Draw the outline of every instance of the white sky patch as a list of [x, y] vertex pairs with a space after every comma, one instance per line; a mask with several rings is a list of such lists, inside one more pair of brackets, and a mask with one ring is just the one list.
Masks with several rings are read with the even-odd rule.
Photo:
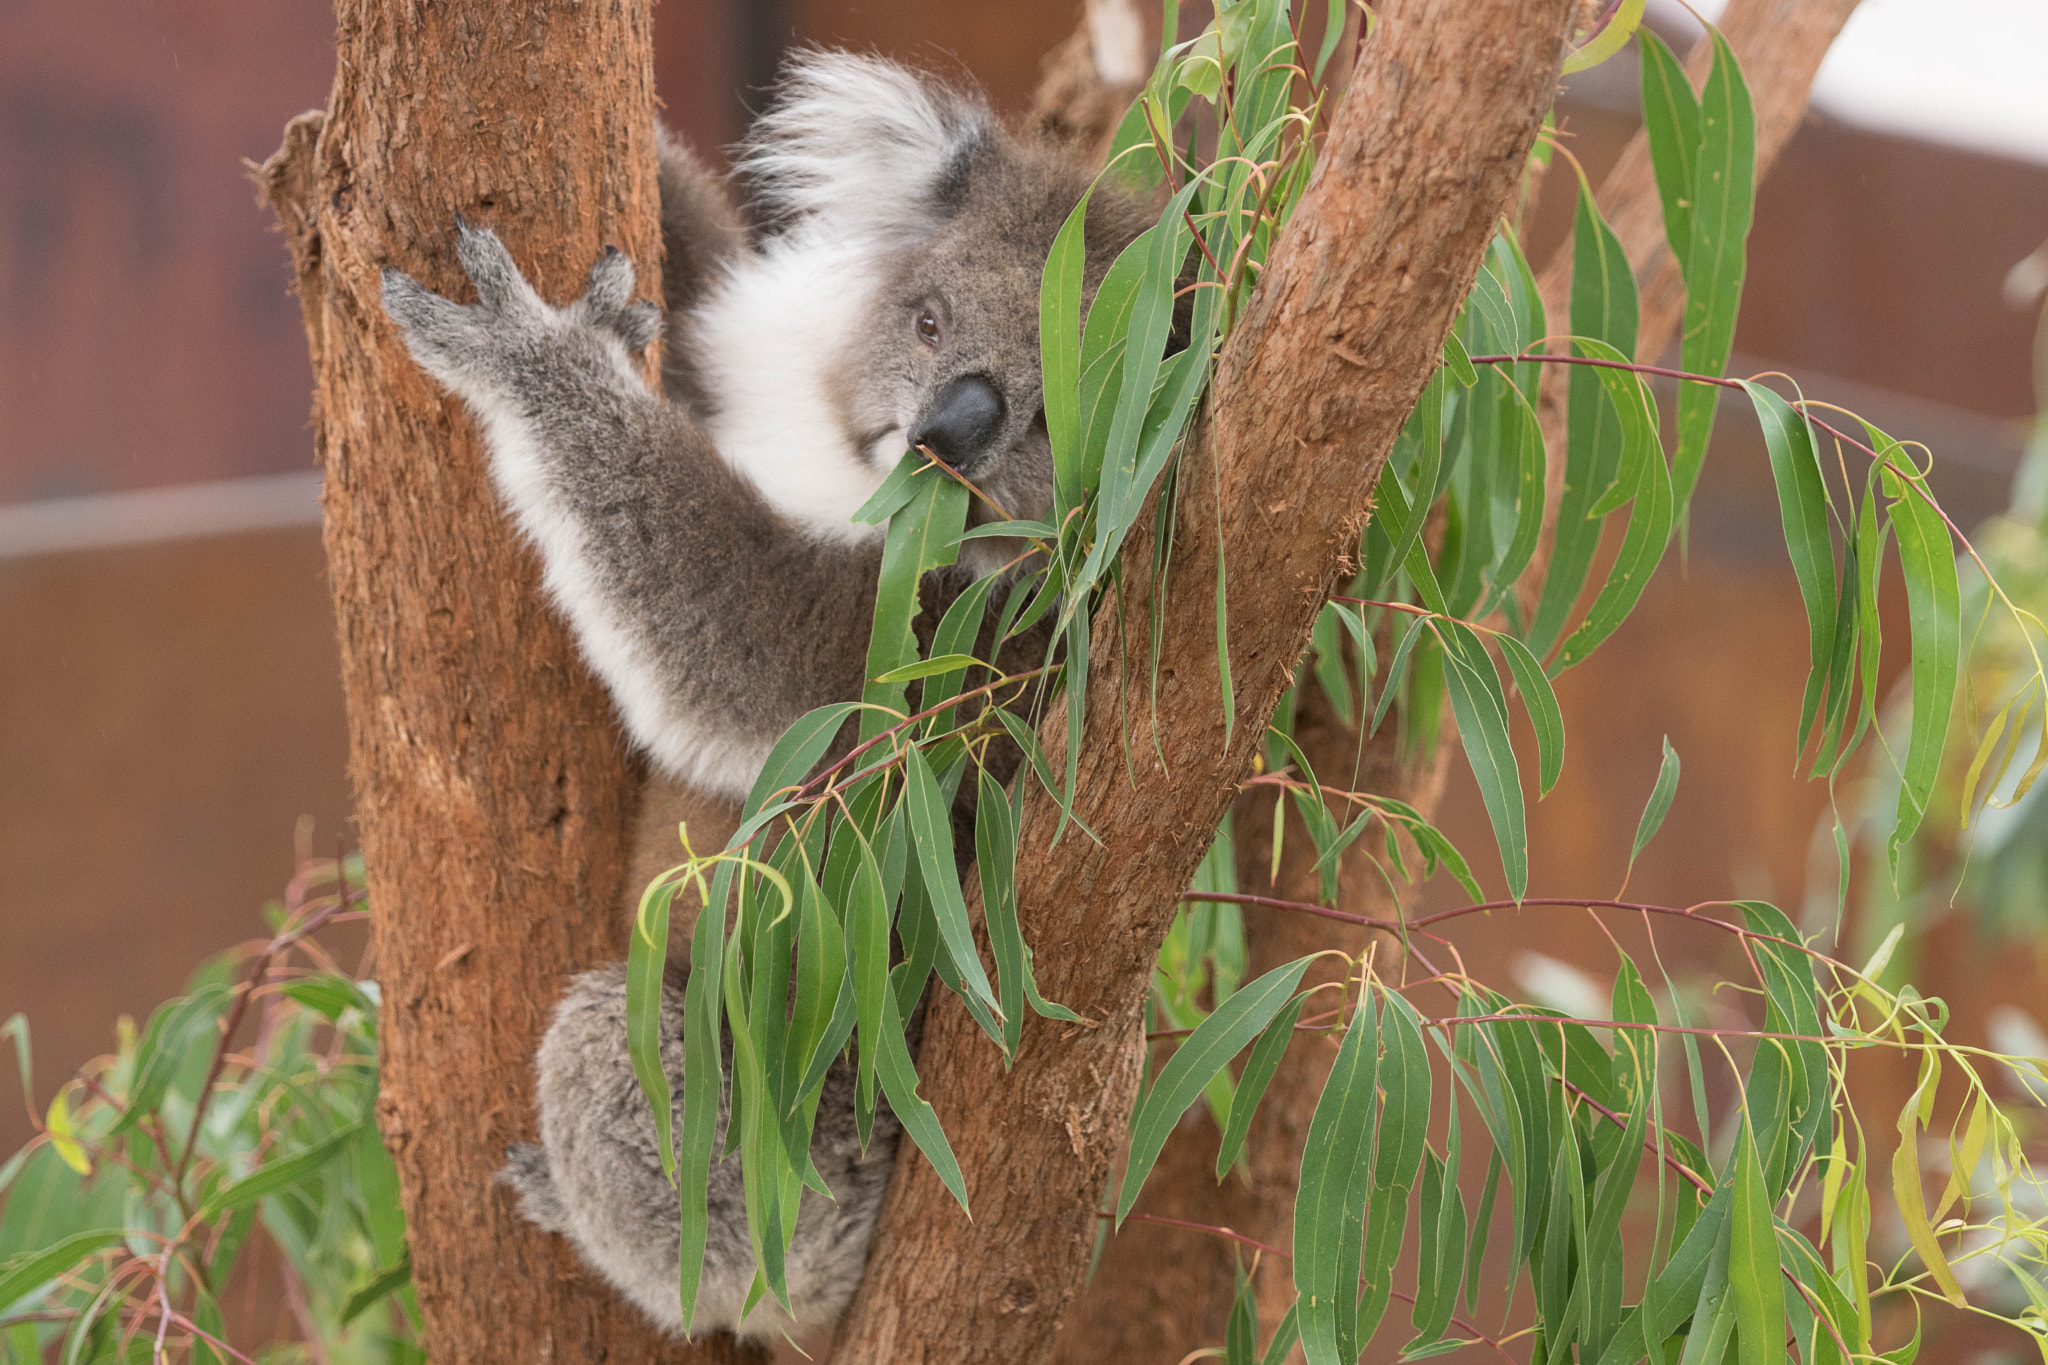
[[[1873, 129], [2048, 164], [2048, 0], [1862, 0], [1818, 72], [1813, 104], [1829, 115]], [[1722, 11], [1725, 0], [1693, 0], [1700, 12], [1711, 19]], [[1674, 0], [1653, 0], [1652, 8], [1665, 17], [1684, 14]]]

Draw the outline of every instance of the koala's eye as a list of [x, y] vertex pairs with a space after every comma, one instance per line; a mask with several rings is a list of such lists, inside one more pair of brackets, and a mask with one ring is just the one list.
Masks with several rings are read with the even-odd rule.
[[936, 346], [940, 339], [941, 331], [939, 322], [932, 310], [928, 308], [920, 312], [915, 325], [918, 336], [928, 344]]

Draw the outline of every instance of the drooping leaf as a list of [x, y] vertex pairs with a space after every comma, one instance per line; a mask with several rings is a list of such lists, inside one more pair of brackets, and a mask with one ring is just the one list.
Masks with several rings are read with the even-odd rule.
[[1785, 1298], [1771, 1204], [1765, 1188], [1755, 1137], [1745, 1115], [1734, 1159], [1733, 1194], [1730, 1208], [1728, 1275], [1735, 1317], [1741, 1365], [1781, 1365], [1785, 1360]]
[[1307, 1365], [1348, 1365], [1357, 1359], [1356, 1306], [1365, 1206], [1369, 1190], [1379, 1061], [1379, 1034], [1372, 992], [1366, 988], [1348, 1026], [1336, 1060], [1313, 1113], [1305, 1144], [1295, 1208], [1292, 1269], [1298, 1296], [1296, 1315]]
[[[1528, 633], [1528, 647], [1539, 656], [1546, 655], [1561, 634], [1586, 579], [1599, 541], [1601, 521], [1590, 513], [1595, 501], [1615, 481], [1621, 465], [1623, 428], [1600, 377], [1590, 366], [1569, 367], [1566, 462], [1550, 564]], [[1625, 251], [1588, 191], [1582, 186], [1573, 237], [1573, 267], [1570, 324], [1573, 335], [1603, 342], [1618, 356], [1633, 356], [1638, 322], [1637, 290]]]
[[1805, 607], [1809, 628], [1810, 670], [1801, 709], [1798, 738], [1802, 745], [1815, 719], [1822, 698], [1836, 632], [1836, 562], [1828, 524], [1828, 496], [1815, 451], [1812, 430], [1806, 416], [1763, 385], [1745, 382], [1743, 386], [1752, 401], [1764, 436], [1777, 489], [1784, 538]]
[[1313, 955], [1279, 967], [1234, 993], [1181, 1043], [1162, 1071], [1131, 1122], [1130, 1150], [1117, 1204], [1118, 1222], [1127, 1216], [1175, 1124], [1201, 1095], [1208, 1082], [1259, 1034], [1288, 1001]]
[[1888, 517], [1897, 537], [1907, 591], [1911, 637], [1913, 706], [1912, 725], [1893, 830], [1887, 841], [1887, 856], [1895, 879], [1900, 848], [1918, 826], [1931, 798], [1954, 706], [1961, 651], [1960, 594], [1954, 554], [1947, 525], [1923, 489], [1889, 466], [1884, 475], [1889, 496]]
[[0, 1264], [0, 1312], [11, 1307], [35, 1289], [98, 1252], [121, 1242], [126, 1234], [118, 1228], [72, 1234], [46, 1247]]
[[1523, 643], [1511, 635], [1501, 634], [1496, 637], [1514, 678], [1537, 739], [1539, 760], [1539, 796], [1547, 794], [1561, 775], [1565, 741], [1563, 719], [1554, 691], [1538, 660]]
[[[1684, 258], [1687, 301], [1683, 327], [1683, 368], [1693, 373], [1721, 376], [1731, 351], [1746, 268], [1746, 245], [1752, 217], [1755, 182], [1755, 124], [1749, 92], [1731, 48], [1718, 31], [1709, 30], [1714, 47], [1712, 64], [1700, 101], [1700, 143], [1695, 169], [1690, 243]], [[1678, 447], [1672, 470], [1676, 506], [1683, 508], [1689, 501], [1703, 461], [1720, 395], [1718, 387], [1683, 381], [1678, 398]]]
[[[1596, 515], [1629, 499], [1633, 502], [1626, 532], [1607, 579], [1579, 627], [1566, 640], [1552, 673], [1581, 662], [1619, 627], [1636, 605], [1671, 538], [1677, 508], [1671, 472], [1665, 463], [1657, 437], [1655, 406], [1647, 385], [1636, 374], [1601, 366], [1597, 371], [1618, 416], [1620, 459], [1615, 486], [1597, 497], [1591, 513]], [[1579, 339], [1575, 345], [1590, 357], [1612, 359], [1618, 354], [1593, 339]]]
[[1680, 776], [1681, 765], [1679, 756], [1666, 735], [1663, 739], [1659, 772], [1643, 811], [1632, 843], [1629, 865], [1631, 870], [1635, 861], [1660, 828], [1672, 802]]
[[[913, 624], [920, 607], [918, 584], [926, 571], [955, 562], [969, 496], [965, 486], [931, 468], [918, 475], [912, 497], [890, 517], [884, 543], [883, 557], [866, 665], [866, 677], [877, 680], [918, 658]], [[871, 740], [895, 723], [890, 713], [905, 714], [906, 685], [901, 682], [869, 681], [863, 689], [860, 737]], [[903, 459], [923, 461], [923, 457], [913, 452]]]
[[1639, 31], [1644, 127], [1654, 175], [1660, 196], [1667, 242], [1683, 273], [1687, 270], [1692, 237], [1696, 169], [1700, 151], [1700, 105], [1675, 54], [1654, 31], [1646, 28]]
[[930, 898], [942, 942], [969, 988], [983, 1003], [1000, 1011], [994, 988], [988, 980], [974, 942], [955, 861], [950, 807], [919, 748], [911, 746], [904, 748], [905, 795], [903, 808], [908, 819], [912, 846]]
[[1520, 901], [1526, 890], [1528, 873], [1526, 819], [1518, 766], [1508, 737], [1506, 703], [1495, 667], [1470, 629], [1457, 621], [1437, 623], [1444, 642], [1445, 676], [1461, 740], [1493, 826], [1511, 898]]
[[1217, 1179], [1221, 1181], [1242, 1153], [1256, 1109], [1273, 1077], [1289, 1043], [1307, 996], [1296, 996], [1267, 1024], [1254, 1045], [1236, 1085], [1216, 1164]]

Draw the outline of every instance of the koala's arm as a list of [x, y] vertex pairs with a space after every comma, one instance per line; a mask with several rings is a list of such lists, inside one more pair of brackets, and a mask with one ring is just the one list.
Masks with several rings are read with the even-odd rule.
[[649, 393], [632, 359], [660, 329], [654, 305], [632, 302], [632, 264], [612, 249], [593, 267], [585, 296], [564, 308], [550, 307], [526, 283], [495, 234], [461, 225], [458, 252], [480, 300], [473, 307], [451, 303], [395, 269], [384, 272], [384, 302], [417, 362], [471, 408], [489, 444], [492, 480], [542, 557], [546, 586], [570, 620], [586, 658], [610, 688], [630, 732], [667, 772], [711, 792], [743, 798], [774, 742], [791, 721], [815, 706], [859, 696], [879, 567], [879, 546], [820, 542], [781, 518], [723, 461], [684, 410]]
[[747, 231], [722, 178], [709, 169], [689, 147], [661, 124], [655, 125], [663, 249], [663, 297], [668, 330], [664, 359], [664, 384], [671, 400], [694, 405], [702, 400], [701, 379], [688, 359], [691, 353], [682, 334], [689, 313], [732, 260], [747, 248]]

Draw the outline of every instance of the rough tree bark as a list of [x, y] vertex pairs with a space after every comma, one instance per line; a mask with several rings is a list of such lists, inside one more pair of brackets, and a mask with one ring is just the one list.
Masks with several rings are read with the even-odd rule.
[[[1093, 676], [1075, 809], [1104, 839], [1100, 846], [1074, 834], [1019, 868], [1020, 908], [1046, 993], [1089, 1015], [1094, 1027], [1075, 1030], [1029, 1020], [1018, 1060], [1008, 1073], [954, 1000], [941, 999], [930, 1016], [918, 1066], [965, 1170], [976, 1217], [971, 1224], [906, 1143], [862, 1289], [840, 1334], [840, 1361], [1033, 1362], [1049, 1356], [1059, 1319], [1078, 1290], [1094, 1243], [1095, 1207], [1130, 1114], [1139, 1071], [1142, 1000], [1162, 934], [1236, 784], [1248, 771], [1264, 725], [1368, 511], [1372, 481], [1433, 363], [1547, 107], [1560, 64], [1571, 0], [1476, 0], [1458, 5], [1392, 0], [1333, 126], [1318, 172], [1219, 365], [1210, 423], [1191, 440], [1180, 483], [1173, 586], [1165, 601], [1157, 728], [1131, 737], [1129, 774], [1113, 669]], [[1229, 623], [1236, 703], [1229, 731], [1214, 656], [1213, 581], [1219, 551], [1240, 594]], [[1098, 658], [1114, 658], [1119, 630], [1143, 637], [1151, 604], [1143, 587], [1097, 625]], [[1059, 816], [1036, 791], [1026, 807], [1021, 845], [1046, 850]], [[1143, 563], [1150, 538], [1136, 535], [1131, 552]]]
[[[1106, 1248], [1059, 1351], [1063, 1365], [1103, 1365], [1143, 1357], [1170, 1361], [1222, 1339], [1237, 1255], [1231, 1244], [1173, 1227], [1133, 1221]], [[1217, 1135], [1199, 1107], [1170, 1139], [1138, 1208], [1143, 1212], [1231, 1229], [1283, 1249], [1291, 1243], [1292, 1209], [1303, 1139], [1331, 1060], [1327, 1050], [1299, 1046], [1288, 1053], [1255, 1119], [1247, 1144], [1247, 1177], [1216, 1184], [1213, 1173]], [[1820, 62], [1857, 0], [1732, 0], [1720, 23], [1745, 70], [1757, 108], [1759, 182], [1798, 125]], [[1638, 132], [1595, 194], [1635, 269], [1644, 300], [1638, 355], [1653, 361], [1674, 336], [1683, 308], [1683, 290], [1667, 246], [1645, 138]], [[1327, 782], [1358, 768], [1360, 788], [1402, 799], [1434, 819], [1451, 741], [1447, 735], [1434, 753], [1403, 760], [1391, 727], [1364, 741], [1339, 723], [1313, 687], [1304, 698], [1296, 739]], [[1329, 921], [1253, 909], [1245, 913], [1253, 974], [1327, 946], [1357, 952], [1370, 935]], [[1272, 795], [1251, 792], [1237, 803], [1240, 879], [1248, 889], [1267, 880]], [[1342, 905], [1370, 916], [1392, 914], [1383, 885], [1354, 849], [1341, 866]], [[1318, 899], [1320, 879], [1298, 826], [1271, 894], [1300, 902]], [[1555, 330], [1564, 327], [1571, 261], [1568, 242], [1546, 266], [1540, 282]], [[1256, 1282], [1262, 1322], [1270, 1329], [1293, 1295], [1285, 1263], [1262, 1267]], [[1550, 447], [1562, 449], [1564, 386], [1546, 379], [1542, 414]], [[1712, 45], [1702, 38], [1686, 60], [1693, 81], [1703, 80]]]
[[571, 298], [603, 245], [618, 244], [642, 267], [642, 293], [660, 297], [649, 0], [563, 7], [527, 0], [456, 0], [428, 7], [384, 0], [336, 0], [339, 67], [328, 111], [296, 119], [260, 179], [289, 239], [315, 373], [315, 440], [324, 471], [325, 538], [340, 641], [359, 834], [365, 851], [382, 988], [380, 1126], [399, 1169], [427, 1350], [436, 1364], [761, 1359], [726, 1340], [694, 1349], [667, 1342], [603, 1285], [583, 1275], [567, 1243], [527, 1226], [491, 1178], [509, 1142], [532, 1136], [530, 1059], [565, 975], [623, 953], [625, 925], [614, 911], [638, 778], [605, 698], [540, 595], [534, 558], [516, 543], [487, 483], [477, 435], [409, 359], [379, 304], [379, 268], [396, 264], [452, 297], [468, 291], [452, 255], [454, 214], [497, 227], [543, 294]]

